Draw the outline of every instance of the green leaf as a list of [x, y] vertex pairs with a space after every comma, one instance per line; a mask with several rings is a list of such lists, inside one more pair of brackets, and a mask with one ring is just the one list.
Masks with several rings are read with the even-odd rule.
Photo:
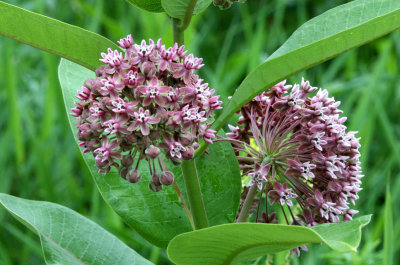
[[[174, 18], [181, 19], [183, 19], [191, 2], [191, 0], [161, 0], [162, 7], [163, 7], [166, 13], [170, 16]], [[202, 12], [211, 4], [212, 0], [198, 0], [194, 9], [193, 14], [194, 15], [196, 15]]]
[[[145, 173], [141, 181], [136, 184], [132, 184], [122, 179], [114, 169], [107, 175], [98, 174], [94, 164], [94, 157], [90, 154], [84, 154], [83, 156], [105, 201], [132, 227], [145, 238], [155, 245], [165, 248], [170, 240], [178, 234], [192, 230], [189, 222], [173, 186], [164, 187], [162, 191], [155, 193], [149, 190], [148, 185], [150, 178], [147, 163], [141, 163], [141, 172]], [[196, 160], [205, 205], [210, 225], [214, 225], [232, 222], [235, 218], [240, 198], [241, 186], [240, 170], [232, 148], [229, 143], [218, 142], [210, 146], [209, 155], [203, 155]], [[77, 91], [86, 79], [94, 77], [94, 73], [80, 66], [66, 60], [61, 60], [59, 68], [59, 76], [67, 111], [69, 112], [73, 105]], [[168, 168], [173, 171], [178, 185], [182, 192], [186, 197], [185, 187], [182, 176], [181, 168], [168, 163]], [[69, 120], [76, 140], [75, 118], [70, 115]]]
[[309, 228], [301, 226], [292, 226], [276, 224], [244, 223], [226, 224], [186, 233], [177, 236], [170, 243], [167, 250], [169, 258], [175, 263], [181, 265], [189, 264], [192, 265], [219, 265], [236, 264], [241, 261], [251, 260], [264, 255], [292, 249], [299, 246], [310, 243], [325, 243], [334, 250], [342, 252], [355, 251], [360, 242], [361, 236], [361, 228], [369, 223], [371, 215], [360, 217], [348, 222], [327, 224], [320, 225]]
[[140, 8], [150, 12], [162, 12], [164, 11], [161, 4], [161, 0], [126, 0], [130, 3]]
[[72, 210], [63, 206], [49, 202], [35, 201], [18, 198], [7, 194], [0, 194], [0, 204], [19, 221], [38, 235], [42, 245], [44, 257], [47, 264], [102, 264], [106, 265], [123, 264], [127, 264], [149, 265], [153, 263], [145, 259], [131, 249], [116, 237], [95, 223]]
[[217, 129], [221, 128], [224, 124], [234, 113], [255, 96], [259, 94], [266, 89], [294, 74], [312, 67], [347, 51], [371, 41], [395, 30], [400, 27], [400, 1], [396, 0], [356, 0], [332, 9], [310, 20], [297, 29], [289, 39], [273, 54], [264, 63], [259, 66], [247, 76], [237, 89], [228, 105], [225, 108], [212, 127]]
[[386, 191], [384, 211], [384, 231], [383, 254], [384, 252], [383, 259], [383, 264], [388, 265], [394, 265], [393, 261], [395, 260], [395, 254], [394, 247], [396, 243], [394, 239], [395, 232], [394, 231], [393, 216], [393, 212], [392, 199], [390, 189], [390, 182], [389, 177], [387, 180]]
[[81, 65], [89, 69], [94, 70], [102, 63], [99, 61], [100, 53], [107, 51], [107, 48], [118, 49], [118, 46], [111, 41], [100, 35], [72, 25], [35, 13], [26, 10], [0, 1], [0, 34], [40, 49], [68, 59]]

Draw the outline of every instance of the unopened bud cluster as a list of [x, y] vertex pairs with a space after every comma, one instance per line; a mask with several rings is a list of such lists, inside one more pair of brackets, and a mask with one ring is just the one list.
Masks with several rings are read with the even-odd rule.
[[161, 190], [162, 185], [169, 185], [173, 183], [174, 179], [162, 158], [161, 153], [175, 164], [192, 159], [200, 137], [211, 144], [216, 132], [210, 129], [207, 121], [212, 117], [214, 109], [220, 109], [222, 103], [218, 96], [214, 96], [214, 89], [210, 89], [194, 72], [203, 66], [201, 58], [196, 58], [191, 54], [187, 55], [186, 47], [177, 45], [167, 48], [162, 43], [161, 39], [156, 43], [150, 39], [148, 44], [143, 40], [140, 45], [134, 43], [131, 34], [117, 42], [125, 52], [109, 49], [107, 53], [102, 53], [100, 61], [106, 64], [99, 67], [96, 71], [96, 78], [87, 80], [78, 93], [79, 102], [76, 102], [71, 114], [77, 118], [78, 137], [84, 153], [92, 152], [95, 158], [96, 164], [100, 173], [107, 173], [112, 167], [116, 167], [123, 178], [131, 182], [138, 182], [141, 178], [139, 167], [140, 161], [146, 161], [152, 178], [149, 185], [152, 190], [157, 191]]

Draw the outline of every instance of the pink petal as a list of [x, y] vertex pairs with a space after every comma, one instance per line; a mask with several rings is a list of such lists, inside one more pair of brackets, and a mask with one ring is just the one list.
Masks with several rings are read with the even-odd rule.
[[145, 123], [144, 122], [141, 126], [141, 132], [144, 136], [149, 135], [149, 128], [147, 124]]

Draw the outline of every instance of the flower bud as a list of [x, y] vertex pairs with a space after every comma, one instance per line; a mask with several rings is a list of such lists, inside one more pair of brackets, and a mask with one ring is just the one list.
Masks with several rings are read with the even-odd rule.
[[149, 157], [153, 159], [157, 158], [160, 153], [160, 149], [159, 148], [154, 146], [155, 145], [150, 145], [146, 150], [145, 152]]
[[129, 135], [125, 135], [125, 138], [126, 142], [132, 143], [136, 143], [137, 141], [137, 137], [133, 134], [127, 134]]
[[194, 142], [193, 145], [192, 145], [195, 150], [197, 150], [199, 148], [199, 144], [196, 142]]
[[149, 185], [149, 189], [150, 189], [155, 192], [157, 192], [161, 190], [162, 189], [162, 185], [157, 185], [153, 182], [150, 182]]
[[187, 147], [185, 151], [182, 152], [182, 155], [183, 159], [187, 160], [191, 160], [194, 156], [194, 152], [193, 148], [189, 147]]
[[129, 172], [129, 168], [127, 167], [121, 166], [119, 169], [119, 173], [122, 178], [125, 179], [126, 179]]
[[152, 181], [154, 184], [158, 186], [161, 185], [160, 178], [160, 174], [156, 173], [153, 173], [152, 177]]
[[134, 162], [132, 156], [130, 155], [125, 155], [127, 156], [123, 156], [121, 160], [121, 165], [125, 167], [129, 167], [132, 166], [133, 162]]
[[174, 178], [173, 174], [169, 171], [165, 171], [163, 172], [162, 172], [160, 177], [160, 181], [162, 184], [167, 186], [172, 184], [174, 182]]
[[130, 143], [128, 143], [124, 141], [125, 142], [121, 142], [120, 147], [122, 151], [129, 151], [133, 149], [134, 147], [134, 145]]
[[151, 131], [149, 135], [149, 137], [151, 140], [155, 140], [159, 139], [161, 135], [159, 131]]
[[132, 183], [136, 183], [140, 181], [141, 177], [140, 171], [139, 173], [136, 169], [134, 170], [132, 170], [127, 176], [127, 180]]
[[185, 134], [181, 135], [179, 142], [183, 145], [185, 146], [190, 145], [193, 141], [193, 136], [188, 133], [183, 133]]
[[181, 164], [183, 162], [179, 159], [175, 158], [170, 158], [170, 161], [174, 164], [172, 165], [176, 165], [176, 166]]
[[139, 144], [137, 145], [143, 146], [145, 147], [150, 145], [151, 142], [149, 137], [142, 137], [144, 138], [140, 138], [137, 143]]

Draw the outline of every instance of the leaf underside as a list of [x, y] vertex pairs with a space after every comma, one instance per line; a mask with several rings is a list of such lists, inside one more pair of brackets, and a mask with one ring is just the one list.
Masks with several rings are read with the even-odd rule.
[[161, 4], [161, 0], [126, 0], [130, 3], [140, 8], [150, 12], [162, 12], [164, 11]]
[[[162, 6], [167, 14], [173, 18], [182, 19], [184, 18], [191, 1], [189, 0], [161, 0], [161, 2]], [[198, 0], [195, 7], [193, 11], [193, 15], [196, 15], [202, 12], [211, 4], [212, 0]]]
[[89, 264], [94, 265], [101, 264], [106, 265], [123, 264], [151, 265], [152, 263], [142, 257], [123, 243], [116, 237], [95, 223], [84, 217], [74, 211], [63, 206], [48, 202], [26, 200], [5, 194], [0, 194], [0, 204], [18, 220], [38, 235], [40, 239], [46, 264]]
[[195, 231], [182, 234], [173, 239], [170, 243], [167, 250], [169, 258], [177, 264], [182, 265], [221, 265], [236, 264], [241, 261], [251, 260], [264, 255], [292, 249], [308, 243], [325, 243], [334, 250], [342, 252], [355, 251], [360, 242], [361, 236], [361, 228], [369, 223], [371, 216], [363, 216], [348, 222], [327, 224], [320, 225], [310, 228], [299, 226], [292, 226], [276, 224], [244, 223], [226, 224]]

